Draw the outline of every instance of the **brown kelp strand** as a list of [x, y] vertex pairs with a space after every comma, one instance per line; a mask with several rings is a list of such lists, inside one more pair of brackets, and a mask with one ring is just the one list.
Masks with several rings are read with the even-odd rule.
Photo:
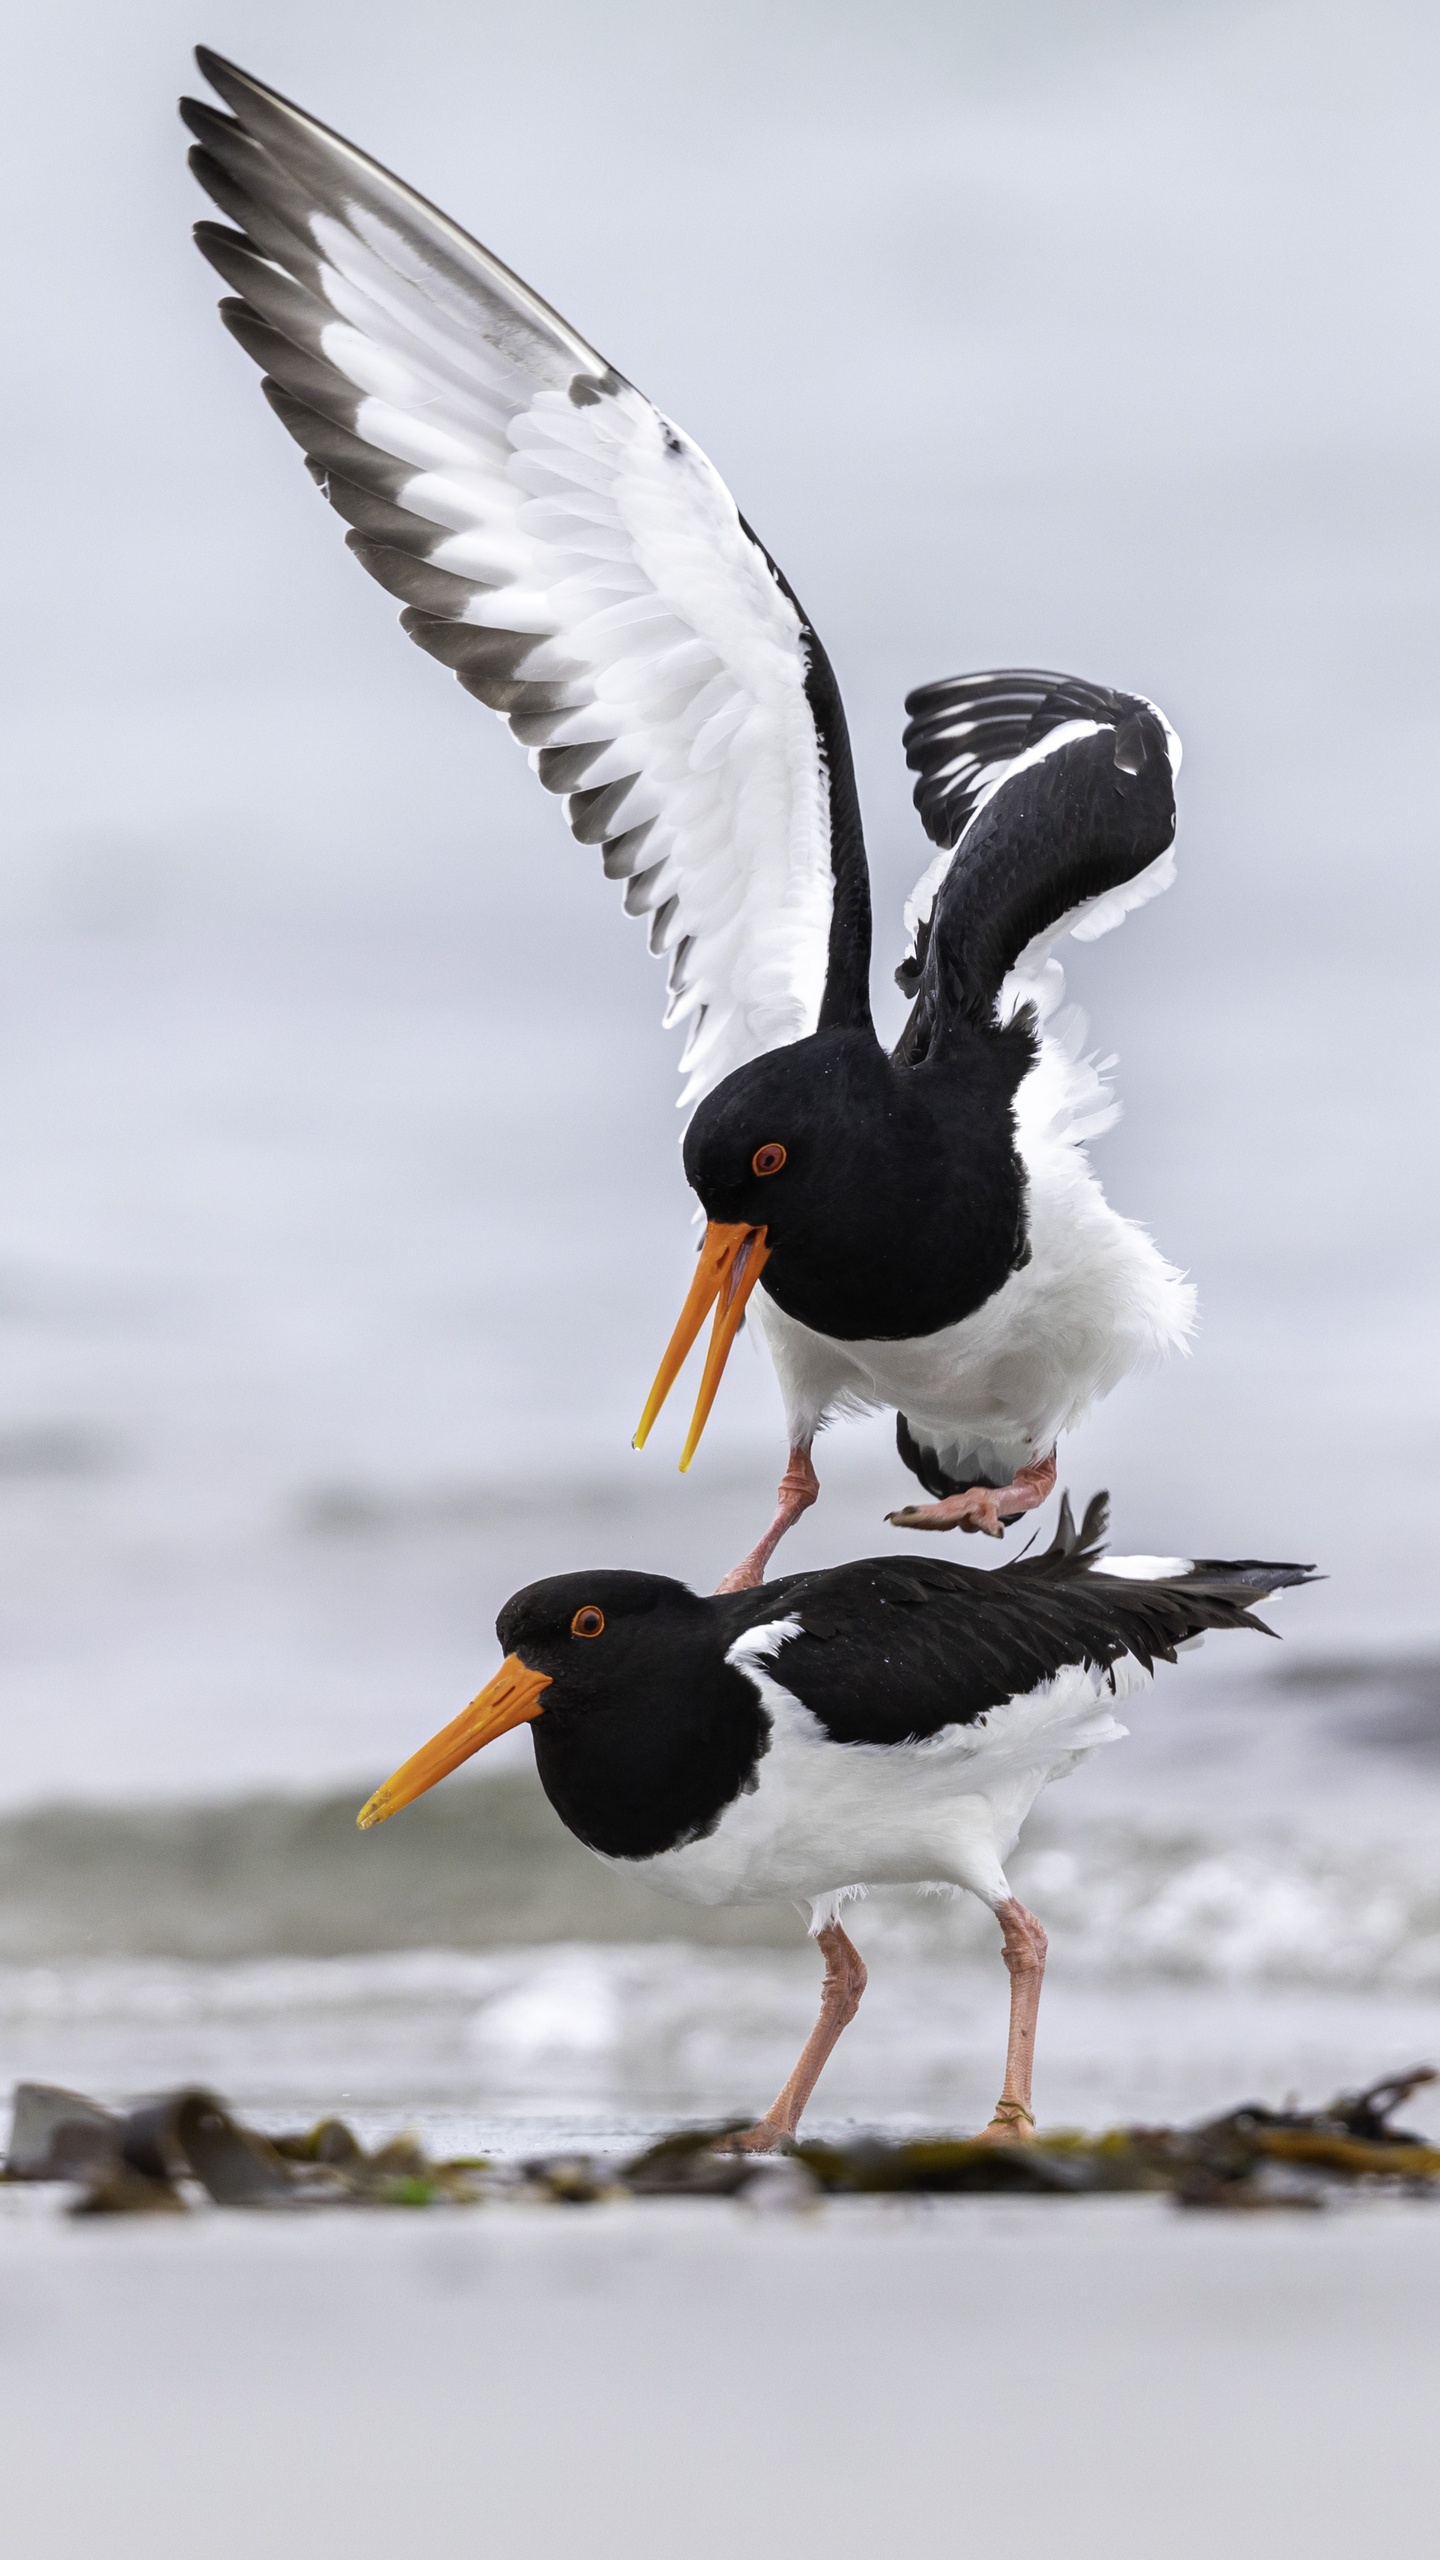
[[1162, 2193], [1186, 2208], [1239, 2210], [1318, 2206], [1342, 2192], [1440, 2193], [1440, 2147], [1394, 2125], [1393, 2116], [1413, 2091], [1437, 2076], [1423, 2067], [1302, 2112], [1247, 2105], [1193, 2127], [1126, 2127], [1095, 2135], [1058, 2132], [1024, 2144], [934, 2135], [900, 2140], [869, 2133], [844, 2143], [804, 2142], [765, 2157], [726, 2149], [735, 2124], [683, 2128], [626, 2161], [575, 2153], [513, 2160], [431, 2159], [415, 2137], [401, 2134], [368, 2152], [342, 2120], [327, 2117], [303, 2133], [269, 2136], [247, 2126], [210, 2091], [185, 2087], [117, 2110], [45, 2083], [22, 2083], [16, 2090], [6, 2181], [67, 2185], [74, 2215], [186, 2211], [203, 2200], [227, 2209], [299, 2211], [324, 2207], [419, 2207], [503, 2200], [585, 2205], [623, 2198], [683, 2197], [802, 2203], [861, 2196], [1022, 2195], [1068, 2198], [1123, 2193]]

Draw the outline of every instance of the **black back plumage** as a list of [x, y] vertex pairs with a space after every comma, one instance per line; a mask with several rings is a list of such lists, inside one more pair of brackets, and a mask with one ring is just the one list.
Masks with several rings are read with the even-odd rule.
[[1309, 1579], [1308, 1566], [1196, 1560], [1188, 1573], [1144, 1581], [1104, 1573], [1099, 1564], [1108, 1512], [1106, 1496], [1092, 1500], [1077, 1531], [1067, 1496], [1051, 1546], [989, 1572], [938, 1558], [870, 1559], [767, 1586], [751, 1623], [781, 1614], [798, 1618], [801, 1632], [786, 1641], [776, 1672], [839, 1743], [893, 1744], [973, 1721], [1074, 1665], [1106, 1670], [1126, 1654], [1150, 1671], [1157, 1660], [1174, 1661], [1177, 1646], [1208, 1630], [1247, 1627], [1272, 1634], [1252, 1613], [1254, 1604], [1280, 1587]]
[[[712, 1833], [729, 1806], [758, 1783], [772, 1722], [750, 1677], [726, 1658], [747, 1630], [793, 1623], [765, 1667], [812, 1712], [834, 1744], [897, 1747], [983, 1716], [1075, 1664], [1106, 1670], [1126, 1654], [1148, 1668], [1209, 1628], [1260, 1628], [1252, 1606], [1280, 1586], [1309, 1580], [1309, 1567], [1255, 1562], [1198, 1562], [1187, 1573], [1141, 1582], [1096, 1570], [1106, 1518], [1105, 1496], [1095, 1498], [1077, 1532], [1067, 1499], [1051, 1546], [991, 1572], [932, 1559], [866, 1560], [705, 1599], [670, 1578], [614, 1571], [563, 1575], [530, 1586], [508, 1601], [496, 1625], [502, 1645], [552, 1682], [532, 1730], [540, 1779], [557, 1813], [585, 1844], [613, 1858], [648, 1858]], [[592, 1638], [573, 1632], [577, 1612], [602, 1611], [604, 1631]]]

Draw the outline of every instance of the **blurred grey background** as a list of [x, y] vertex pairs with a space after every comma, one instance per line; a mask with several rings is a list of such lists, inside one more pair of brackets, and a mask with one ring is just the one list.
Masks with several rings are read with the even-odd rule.
[[[0, 2064], [107, 2096], [198, 2079], [274, 2124], [340, 2108], [369, 2140], [415, 2124], [435, 2153], [629, 2146], [659, 2124], [763, 2104], [813, 2019], [817, 1963], [791, 1910], [694, 1916], [597, 1867], [539, 1800], [523, 1735], [373, 1837], [353, 1809], [493, 1668], [495, 1606], [520, 1581], [592, 1558], [716, 1579], [764, 1518], [781, 1449], [774, 1382], [741, 1347], [692, 1475], [676, 1478], [683, 1396], [641, 1458], [628, 1445], [693, 1249], [658, 967], [503, 730], [402, 639], [216, 319], [173, 102], [200, 36], [353, 136], [494, 246], [706, 446], [816, 618], [847, 694], [877, 885], [877, 995], [892, 1024], [902, 898], [927, 859], [899, 749], [906, 689], [962, 666], [1046, 662], [1146, 691], [1184, 736], [1179, 887], [1068, 967], [1127, 1114], [1096, 1151], [1109, 1191], [1201, 1285], [1194, 1357], [1125, 1387], [1065, 1449], [1062, 1482], [1112, 1486], [1122, 1546], [1317, 1558], [1333, 1578], [1276, 1611], [1286, 1647], [1222, 1638], [1134, 1710], [1134, 1739], [1041, 1800], [1013, 1873], [1052, 1931], [1036, 2091], [1047, 2124], [1177, 2121], [1251, 2097], [1313, 2099], [1435, 2054], [1440, 1973], [1440, 1393], [1435, 1356], [1436, 247], [1440, 20], [1417, 0], [944, 0], [547, 1], [54, 1], [9, 14], [0, 91], [9, 362], [0, 1019]], [[15, 2501], [50, 2553], [252, 2548], [283, 2508], [318, 2552], [517, 2517], [526, 2550], [586, 2550], [669, 2551], [685, 2497], [690, 2548], [823, 2516], [829, 2550], [938, 2542], [956, 2507], [1070, 2552], [1339, 2549], [1426, 2497], [1419, 2208], [1166, 2220], [1156, 2199], [763, 2218], [709, 2204], [617, 2214], [270, 2218], [83, 2235], [2, 2187]], [[955, 2127], [989, 2114], [1004, 2041], [1005, 1981], [988, 1915], [876, 1898], [849, 1913], [872, 1983], [806, 2123]], [[883, 1423], [821, 1443], [825, 1500], [785, 1550], [793, 1563], [888, 1548], [900, 1472]], [[849, 2426], [836, 2433], [834, 2360], [762, 2348], [843, 2333]], [[1043, 2449], [1012, 2382], [1044, 2367]]]
[[[1432, 993], [1435, 887], [1437, 20], [1421, 5], [1034, 5], [510, 5], [236, 0], [55, 6], [11, 18], [3, 96], [10, 388], [0, 419], [10, 497], [0, 964], [0, 1636], [8, 1707], [0, 1792], [15, 1800], [369, 1785], [487, 1675], [495, 1606], [517, 1582], [590, 1559], [662, 1566], [709, 1583], [756, 1531], [781, 1451], [769, 1368], [737, 1357], [692, 1476], [674, 1476], [684, 1397], [642, 1458], [627, 1445], [692, 1252], [659, 969], [503, 730], [398, 635], [217, 320], [174, 106], [198, 35], [349, 133], [496, 248], [704, 444], [807, 603], [839, 669], [855, 738], [877, 890], [877, 990], [891, 1022], [901, 900], [927, 859], [898, 745], [907, 688], [961, 666], [1048, 663], [1151, 693], [1185, 738], [1178, 889], [1068, 966], [1100, 1050], [1118, 1050], [1125, 1121], [1096, 1151], [1109, 1190], [1201, 1284], [1194, 1358], [1125, 1387], [1063, 1453], [1063, 1481], [1113, 1486], [1121, 1545], [1318, 1558], [1333, 1579], [1290, 1615], [1301, 1652], [1424, 1659], [1439, 1630]], [[785, 1552], [792, 1563], [887, 1547], [901, 1477], [883, 1423], [821, 1444], [827, 1498]]]

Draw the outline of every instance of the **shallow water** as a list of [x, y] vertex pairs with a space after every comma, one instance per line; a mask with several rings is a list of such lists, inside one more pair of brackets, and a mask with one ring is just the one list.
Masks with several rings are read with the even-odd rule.
[[[0, 2032], [8, 2070], [115, 2100], [182, 2083], [206, 2084], [275, 2127], [341, 2111], [364, 2133], [416, 2127], [436, 2152], [518, 2154], [552, 2148], [626, 2148], [669, 2124], [734, 2120], [761, 2111], [786, 2078], [814, 2018], [819, 1966], [810, 1952], [700, 1950], [676, 1944], [624, 1948], [583, 1942], [466, 1956], [448, 1950], [380, 1957], [205, 1966], [135, 1960], [0, 1971]], [[1038, 2106], [1047, 2125], [1194, 2120], [1244, 2102], [1315, 2101], [1440, 2055], [1440, 2012], [1432, 1999], [1293, 1988], [1089, 1983], [1057, 1963], [1045, 1994], [1037, 2071]], [[815, 2134], [858, 2122], [900, 2130], [973, 2128], [987, 2120], [999, 2088], [1005, 2036], [1005, 1980], [1000, 1964], [933, 1964], [877, 1949], [862, 1930], [872, 1976], [860, 2014], [830, 2062], [806, 2125]], [[1433, 2136], [1440, 2131], [1440, 2103], [1421, 2092], [1405, 2115]]]

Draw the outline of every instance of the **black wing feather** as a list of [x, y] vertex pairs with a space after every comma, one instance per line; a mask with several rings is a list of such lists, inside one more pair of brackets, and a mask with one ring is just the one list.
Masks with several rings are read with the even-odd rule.
[[1123, 697], [1085, 680], [1048, 670], [1018, 669], [966, 674], [919, 687], [906, 697], [907, 725], [902, 738], [908, 767], [919, 776], [912, 796], [928, 837], [941, 848], [954, 848], [973, 815], [981, 793], [1015, 757], [1035, 746], [1062, 723], [1075, 719], [1112, 720]]
[[[961, 1021], [989, 1025], [1004, 980], [1027, 946], [1091, 900], [1130, 883], [1166, 852], [1175, 832], [1174, 774], [1166, 725], [1151, 705], [1135, 697], [1045, 671], [1008, 671], [963, 677], [920, 689], [908, 699], [907, 760], [920, 775], [914, 798], [933, 841], [956, 850], [928, 913], [918, 917], [913, 951], [897, 972], [899, 986], [917, 1000], [897, 1053], [914, 1064], [940, 1051], [949, 1027]], [[1062, 742], [1040, 760], [1007, 773], [1008, 767], [1074, 720], [1100, 723], [1097, 732]]]
[[1076, 1664], [1107, 1670], [1124, 1655], [1150, 1670], [1157, 1660], [1173, 1661], [1179, 1644], [1210, 1629], [1270, 1630], [1252, 1614], [1255, 1605], [1277, 1589], [1311, 1580], [1310, 1566], [1249, 1560], [1197, 1560], [1187, 1573], [1141, 1582], [1096, 1569], [1109, 1506], [1101, 1494], [1090, 1502], [1078, 1532], [1067, 1496], [1052, 1545], [990, 1572], [937, 1559], [865, 1559], [819, 1574], [787, 1577], [746, 1596], [748, 1625], [795, 1616], [802, 1632], [787, 1639], [775, 1666], [778, 1678], [815, 1714], [834, 1742], [895, 1745], [969, 1723]]

